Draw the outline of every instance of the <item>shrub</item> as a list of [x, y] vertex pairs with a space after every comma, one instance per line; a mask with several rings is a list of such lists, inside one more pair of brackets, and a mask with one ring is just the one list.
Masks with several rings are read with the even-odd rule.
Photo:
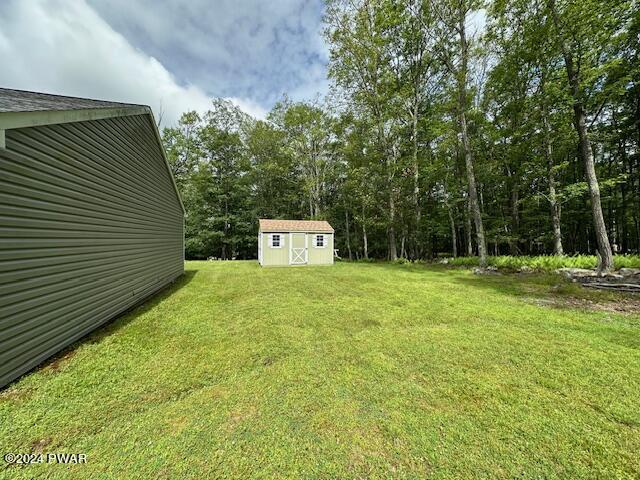
[[[577, 268], [592, 269], [597, 267], [597, 257], [593, 255], [580, 255], [566, 256], [547, 255], [535, 256], [493, 256], [489, 257], [488, 262], [489, 266], [494, 266], [501, 269], [514, 270], [520, 269], [526, 267], [539, 271], [552, 271], [561, 268]], [[614, 256], [615, 269], [624, 268], [640, 268], [640, 255], [635, 255], [628, 254]], [[444, 261], [447, 265], [461, 267], [475, 267], [479, 265], [479, 261], [478, 257], [459, 257], [457, 258], [449, 258]]]
[[412, 263], [409, 259], [403, 258], [402, 257], [397, 259], [396, 259], [394, 263], [397, 264], [408, 264]]

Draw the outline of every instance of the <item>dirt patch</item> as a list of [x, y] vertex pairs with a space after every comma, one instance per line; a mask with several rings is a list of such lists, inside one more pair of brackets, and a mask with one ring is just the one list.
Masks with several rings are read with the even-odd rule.
[[232, 431], [236, 429], [239, 425], [255, 416], [257, 412], [257, 408], [252, 405], [245, 409], [237, 409], [231, 412], [229, 416], [225, 425], [227, 431]]
[[614, 301], [596, 300], [574, 297], [551, 297], [547, 298], [538, 298], [529, 300], [537, 305], [558, 308], [569, 308], [593, 311], [623, 314], [629, 315], [640, 314], [640, 298], [620, 298]]
[[171, 418], [167, 421], [170, 430], [173, 435], [177, 435], [181, 433], [190, 423], [189, 418], [182, 416], [178, 416], [180, 417], [175, 417]]
[[41, 439], [36, 440], [31, 443], [31, 449], [32, 453], [38, 453], [36, 454], [42, 453], [45, 447], [51, 444], [52, 440], [52, 438], [50, 437], [46, 437]]
[[378, 320], [370, 318], [366, 318], [361, 321], [362, 326], [365, 328], [375, 327], [379, 327], [382, 325], [381, 324]]
[[54, 372], [58, 372], [76, 353], [75, 349], [72, 350], [64, 351], [49, 360], [44, 366], [44, 368]]
[[32, 389], [27, 387], [10, 387], [5, 390], [0, 392], [0, 401], [5, 401], [18, 403], [28, 399], [32, 393]]

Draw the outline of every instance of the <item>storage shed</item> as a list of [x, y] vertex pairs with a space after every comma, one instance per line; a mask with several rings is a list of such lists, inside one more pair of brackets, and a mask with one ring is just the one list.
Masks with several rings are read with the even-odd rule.
[[312, 265], [332, 265], [334, 261], [334, 230], [328, 222], [323, 221], [287, 220], [259, 219], [258, 254], [259, 263], [263, 266], [289, 266]]
[[164, 152], [150, 107], [4, 89], [0, 89], [0, 388], [60, 350], [172, 282], [184, 272], [183, 227], [184, 210]]

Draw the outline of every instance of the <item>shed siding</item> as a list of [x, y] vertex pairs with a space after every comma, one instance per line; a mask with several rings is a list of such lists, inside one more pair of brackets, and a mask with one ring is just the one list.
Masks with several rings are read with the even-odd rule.
[[334, 243], [333, 239], [334, 235], [329, 233], [323, 233], [326, 244], [324, 248], [314, 247], [313, 238], [314, 235], [319, 235], [316, 233], [310, 233], [308, 241], [308, 265], [326, 265], [335, 263], [333, 253]]
[[282, 248], [273, 248], [269, 246], [269, 237], [271, 233], [262, 233], [262, 266], [289, 265], [289, 251], [290, 243], [289, 232], [285, 233], [281, 233]]
[[[270, 233], [259, 232], [259, 239], [262, 235], [261, 248], [259, 248], [260, 264], [264, 266], [290, 266], [290, 246], [291, 239], [290, 232], [281, 233], [284, 244], [283, 248], [271, 248], [269, 245], [269, 237]], [[305, 233], [306, 237], [307, 257], [307, 265], [332, 265], [334, 262], [333, 250], [334, 246], [334, 233], [322, 233], [325, 237], [327, 244], [325, 248], [318, 248], [313, 246], [313, 236], [319, 233], [307, 232], [295, 232], [298, 233]]]
[[95, 328], [162, 288], [183, 273], [183, 213], [148, 114], [99, 120], [10, 130], [6, 130], [6, 150], [0, 150], [0, 385], [4, 385]]

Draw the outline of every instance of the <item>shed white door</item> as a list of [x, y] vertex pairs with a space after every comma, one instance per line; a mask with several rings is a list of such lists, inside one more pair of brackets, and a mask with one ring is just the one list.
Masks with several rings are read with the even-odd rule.
[[290, 233], [290, 264], [294, 265], [307, 264], [307, 244], [306, 233]]

